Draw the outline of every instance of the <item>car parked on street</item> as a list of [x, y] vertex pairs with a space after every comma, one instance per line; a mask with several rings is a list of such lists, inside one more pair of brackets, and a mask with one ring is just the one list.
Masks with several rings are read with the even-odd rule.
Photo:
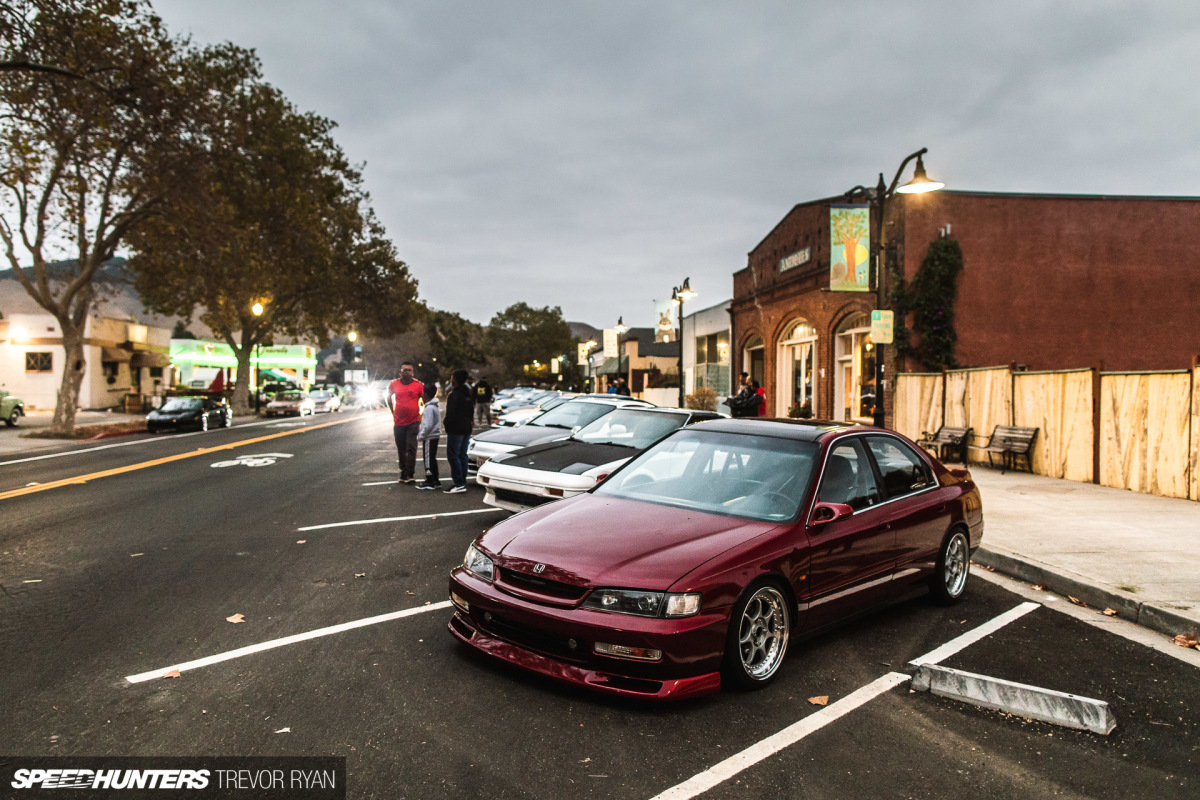
[[232, 425], [232, 409], [223, 397], [180, 396], [167, 398], [161, 407], [150, 412], [146, 418], [147, 430], [151, 433], [189, 429], [206, 431], [212, 428], [222, 427], [227, 428]]
[[565, 439], [541, 444], [494, 456], [479, 468], [476, 481], [486, 489], [484, 503], [511, 511], [521, 511], [549, 502], [577, 495], [592, 488], [618, 467], [676, 429], [698, 422], [722, 418], [714, 412], [684, 409], [624, 407], [603, 416]]
[[468, 444], [468, 465], [476, 469], [491, 457], [542, 442], [565, 438], [598, 418], [619, 408], [632, 406], [655, 407], [650, 403], [625, 397], [610, 396], [599, 398], [575, 398], [519, 427], [490, 429], [473, 437]]
[[520, 406], [507, 411], [495, 418], [492, 427], [518, 427], [525, 424], [543, 413], [552, 409], [579, 395], [570, 393], [556, 393], [556, 395], [533, 404]]
[[330, 413], [340, 411], [342, 403], [341, 399], [338, 393], [328, 390], [316, 390], [309, 393], [309, 397], [313, 402], [313, 413]]
[[19, 420], [25, 413], [25, 408], [24, 401], [4, 390], [0, 390], [0, 417], [8, 427], [14, 427], [19, 424]]
[[983, 517], [979, 491], [966, 470], [948, 470], [905, 437], [883, 429], [820, 421], [738, 419], [713, 421], [679, 429], [622, 466], [589, 493], [533, 509], [500, 522], [475, 540], [449, 578], [452, 635], [485, 654], [550, 678], [608, 693], [652, 699], [682, 698], [717, 691], [723, 686], [759, 688], [777, 677], [791, 641], [926, 588], [940, 604], [961, 600], [967, 585], [970, 555], [983, 539]]
[[307, 414], [315, 414], [315, 405], [314, 400], [302, 391], [297, 390], [281, 391], [265, 408], [265, 415], [269, 417], [294, 415], [302, 417]]

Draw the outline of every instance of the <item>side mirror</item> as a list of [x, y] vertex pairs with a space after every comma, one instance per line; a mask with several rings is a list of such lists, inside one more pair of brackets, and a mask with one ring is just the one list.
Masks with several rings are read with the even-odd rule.
[[853, 514], [853, 508], [847, 504], [818, 502], [815, 506], [810, 517], [810, 526], [820, 526], [849, 516]]

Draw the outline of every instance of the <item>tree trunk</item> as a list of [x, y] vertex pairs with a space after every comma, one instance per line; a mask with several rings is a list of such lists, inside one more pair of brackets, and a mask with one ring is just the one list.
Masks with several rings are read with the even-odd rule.
[[232, 404], [232, 411], [235, 416], [243, 416], [252, 413], [249, 390], [251, 369], [251, 355], [254, 351], [254, 347], [248, 346], [234, 351], [238, 359]]
[[67, 321], [59, 319], [59, 323], [63, 333], [64, 363], [63, 375], [51, 428], [52, 433], [69, 437], [74, 435], [75, 419], [78, 408], [80, 390], [86, 371], [83, 343], [83, 330]]

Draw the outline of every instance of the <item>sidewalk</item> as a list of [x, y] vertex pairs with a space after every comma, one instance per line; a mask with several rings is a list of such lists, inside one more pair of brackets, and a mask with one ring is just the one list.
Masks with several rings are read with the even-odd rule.
[[982, 493], [985, 525], [983, 542], [973, 561], [1058, 594], [1075, 598], [1098, 610], [1115, 609], [1118, 616], [1169, 635], [1194, 634], [1200, 629], [1200, 571], [1196, 566], [1200, 548], [1200, 503], [1137, 493], [1094, 485], [972, 465], [971, 473]]
[[[20, 419], [18, 426], [11, 428], [0, 424], [0, 456], [37, 450], [61, 447], [65, 445], [80, 445], [93, 440], [91, 438], [71, 439], [40, 438], [24, 436], [32, 431], [47, 428], [51, 425], [54, 413], [52, 409], [30, 411]], [[76, 413], [76, 428], [120, 425], [133, 422], [144, 422], [146, 414], [129, 414], [105, 411], [87, 411], [81, 410]]]

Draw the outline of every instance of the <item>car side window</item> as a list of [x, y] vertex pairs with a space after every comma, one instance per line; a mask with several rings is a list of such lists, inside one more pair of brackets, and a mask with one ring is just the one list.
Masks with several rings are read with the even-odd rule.
[[887, 496], [893, 498], [921, 490], [932, 485], [932, 477], [923, 459], [903, 443], [891, 437], [877, 436], [867, 437], [868, 445], [879, 469]]
[[822, 502], [846, 504], [857, 510], [879, 503], [880, 498], [874, 475], [860, 443], [856, 439], [835, 444], [827, 458], [818, 495]]

